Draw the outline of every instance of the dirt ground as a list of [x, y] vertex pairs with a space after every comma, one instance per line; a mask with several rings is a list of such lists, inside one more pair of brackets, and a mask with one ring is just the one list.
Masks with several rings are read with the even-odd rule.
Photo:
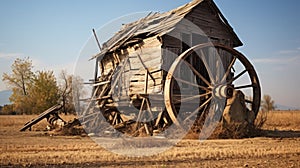
[[[300, 167], [300, 112], [274, 112], [269, 115], [269, 119], [264, 128], [266, 131], [265, 137], [260, 137], [236, 140], [232, 139], [222, 140], [208, 140], [201, 142], [198, 140], [183, 140], [165, 152], [153, 156], [145, 157], [131, 157], [118, 155], [110, 152], [98, 145], [88, 137], [80, 136], [50, 136], [49, 133], [42, 131], [47, 123], [43, 122], [36, 126], [32, 132], [18, 132], [24, 123], [33, 118], [35, 116], [0, 116], [0, 167], [134, 167], [231, 167]], [[63, 116], [69, 119], [74, 116]]]

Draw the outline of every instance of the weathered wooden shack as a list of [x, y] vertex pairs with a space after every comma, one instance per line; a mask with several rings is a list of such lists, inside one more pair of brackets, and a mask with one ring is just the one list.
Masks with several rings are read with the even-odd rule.
[[[216, 97], [216, 95], [224, 95], [224, 99], [230, 97], [234, 89], [240, 89], [249, 88], [251, 93], [252, 100], [247, 100], [252, 111], [258, 112], [260, 97], [260, 90], [257, 76], [252, 66], [242, 54], [233, 49], [243, 45], [231, 26], [212, 0], [193, 0], [193, 1], [176, 9], [163, 13], [151, 13], [135, 22], [124, 25], [110, 40], [103, 44], [101, 52], [93, 57], [97, 61], [95, 76], [94, 92], [91, 104], [95, 103], [101, 110], [112, 125], [118, 126], [126, 121], [122, 115], [126, 113], [126, 107], [134, 106], [138, 108], [135, 121], [141, 121], [142, 113], [148, 112], [151, 117], [147, 123], [151, 123], [149, 127], [164, 127], [159, 124], [166, 125], [171, 120], [175, 123], [178, 108], [175, 104], [181, 104], [183, 102], [190, 101], [201, 105], [194, 111], [201, 113], [205, 108], [204, 106], [210, 104], [210, 97]], [[209, 68], [204, 60], [191, 56], [193, 49], [203, 49], [202, 54], [207, 54], [211, 62], [219, 62], [224, 68], [222, 77], [218, 77], [213, 71], [218, 71], [219, 66]], [[248, 73], [250, 84], [234, 87], [233, 82], [238, 78]], [[191, 78], [187, 75], [186, 68], [177, 66], [179, 58], [187, 63], [188, 68], [196, 75], [197, 79]], [[239, 61], [245, 66], [245, 70], [235, 75], [233, 72], [233, 64]], [[176, 76], [177, 82], [172, 81], [168, 74]], [[210, 47], [218, 48], [216, 50], [204, 49]], [[217, 53], [220, 58], [211, 58]], [[195, 87], [199, 89], [195, 91], [201, 96], [194, 93]], [[151, 113], [158, 113], [155, 118]], [[150, 95], [153, 100], [149, 102]], [[186, 88], [189, 92], [183, 92]], [[173, 103], [180, 100], [181, 103]]]
[[[98, 65], [103, 65], [103, 73], [108, 74], [110, 70], [115, 69], [120, 62], [129, 56], [133, 56], [129, 58], [131, 70], [126, 73], [140, 73], [144, 75], [141, 69], [140, 60], [135, 56], [139, 52], [142, 61], [151, 73], [155, 72], [155, 78], [163, 79], [163, 74], [162, 69], [167, 70], [170, 65], [173, 61], [165, 51], [169, 51], [178, 56], [190, 47], [201, 43], [212, 42], [217, 42], [225, 45], [231, 48], [237, 47], [242, 45], [242, 43], [237, 36], [227, 21], [213, 1], [209, 0], [194, 0], [192, 2], [171, 11], [164, 13], [151, 13], [148, 16], [137, 21], [123, 26], [123, 28], [108, 41], [103, 46], [103, 51], [95, 56], [102, 62]], [[132, 80], [130, 85], [128, 86], [131, 94], [140, 93], [140, 90], [144, 88], [143, 82]], [[163, 80], [155, 80], [156, 85], [148, 87], [148, 93], [152, 93], [155, 90], [162, 90]], [[129, 89], [124, 88], [124, 92]], [[186, 44], [188, 42], [191, 44]]]

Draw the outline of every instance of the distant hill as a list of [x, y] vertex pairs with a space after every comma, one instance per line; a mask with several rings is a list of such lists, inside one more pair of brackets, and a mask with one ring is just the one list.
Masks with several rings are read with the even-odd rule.
[[276, 104], [275, 107], [276, 105], [276, 110], [299, 110], [300, 108], [287, 106], [283, 105]]
[[3, 91], [0, 91], [0, 106], [6, 105], [7, 104], [11, 104], [10, 100], [9, 102], [9, 97], [11, 96], [12, 92], [11, 90], [7, 90]]

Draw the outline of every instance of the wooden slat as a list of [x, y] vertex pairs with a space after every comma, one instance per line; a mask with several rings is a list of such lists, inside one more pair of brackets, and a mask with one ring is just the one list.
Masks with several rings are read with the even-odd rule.
[[62, 105], [60, 104], [53, 106], [48, 109], [42, 113], [36, 118], [25, 124], [20, 130], [20, 131], [24, 131], [32, 126], [36, 124], [40, 121], [47, 117], [49, 115], [61, 109], [62, 107]]
[[95, 86], [99, 86], [104, 85], [110, 83], [110, 81], [105, 81], [98, 83], [92, 85]]
[[[148, 68], [149, 71], [151, 75], [153, 75], [161, 73], [162, 70], [158, 67], [154, 67], [152, 68]], [[144, 75], [142, 74], [148, 71], [144, 69], [142, 69], [138, 70], [140, 71], [136, 71], [131, 74], [136, 75]]]
[[[142, 82], [131, 82], [130, 84], [130, 88], [133, 87], [143, 87], [145, 82], [144, 81]], [[158, 81], [154, 86], [154, 83], [150, 81], [148, 83], [148, 87], [157, 86], [161, 85], [161, 82]], [[162, 81], [161, 78], [160, 81]]]
[[[129, 89], [129, 93], [130, 95], [135, 94], [143, 94], [144, 92], [144, 88], [142, 87], [130, 87]], [[162, 85], [156, 85], [158, 86], [148, 87], [147, 94], [156, 93], [154, 92], [162, 89]]]
[[[134, 85], [138, 85], [139, 83], [142, 84], [146, 81], [143, 80], [138, 80], [134, 81], [131, 81], [129, 85], [130, 86]], [[155, 85], [158, 85], [163, 84], [161, 83], [165, 80], [161, 79], [156, 79]], [[154, 85], [154, 82], [153, 81], [148, 79], [148, 84], [150, 85]]]
[[[148, 60], [143, 60], [144, 63], [147, 68], [152, 67], [158, 67], [156, 68], [160, 69], [162, 61], [162, 58], [160, 57], [155, 57], [157, 58], [153, 58]], [[136, 69], [143, 69], [143, 65], [141, 64], [139, 60], [130, 60], [131, 66], [131, 68]], [[148, 57], [145, 55], [141, 55], [142, 59], [145, 57]]]
[[[131, 77], [130, 80], [131, 81], [144, 81], [144, 79], [142, 75], [135, 75]], [[155, 74], [155, 76], [153, 76], [155, 80], [163, 78], [162, 77], [162, 75], [160, 74]], [[147, 80], [149, 81], [153, 79], [151, 79], [151, 78]]]

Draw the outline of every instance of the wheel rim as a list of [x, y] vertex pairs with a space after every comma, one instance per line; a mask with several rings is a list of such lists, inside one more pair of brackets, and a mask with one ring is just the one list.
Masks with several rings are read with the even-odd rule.
[[[248, 109], [254, 112], [256, 118], [260, 105], [261, 91], [258, 77], [252, 65], [245, 56], [236, 50], [220, 44], [205, 43], [207, 44], [200, 44], [190, 48], [179, 56], [173, 63], [168, 72], [165, 83], [164, 95], [166, 108], [169, 116], [175, 125], [181, 125], [185, 119], [178, 120], [178, 108], [176, 104], [180, 104], [176, 98], [176, 86], [183, 83], [195, 87], [199, 88], [199, 95], [193, 95], [189, 98], [185, 98], [181, 95], [181, 101], [188, 101], [194, 99], [198, 99], [199, 103], [193, 112], [192, 115], [198, 114], [203, 115], [208, 106], [223, 100], [232, 96], [233, 89], [236, 90], [241, 90], [246, 96], [246, 101]], [[181, 69], [182, 63], [186, 64], [195, 77], [194, 82], [187, 81], [177, 74]], [[206, 72], [200, 71], [190, 60], [195, 59], [192, 57], [197, 57], [201, 58], [202, 64], [206, 70]], [[210, 64], [210, 57], [215, 57], [215, 64]], [[224, 63], [227, 57], [231, 57], [230, 60]], [[218, 70], [218, 67], [223, 67], [223, 70]], [[220, 106], [225, 106], [224, 102]], [[222, 112], [225, 110], [221, 107]], [[217, 67], [209, 67], [213, 65]], [[235, 71], [233, 75], [231, 74]]]

